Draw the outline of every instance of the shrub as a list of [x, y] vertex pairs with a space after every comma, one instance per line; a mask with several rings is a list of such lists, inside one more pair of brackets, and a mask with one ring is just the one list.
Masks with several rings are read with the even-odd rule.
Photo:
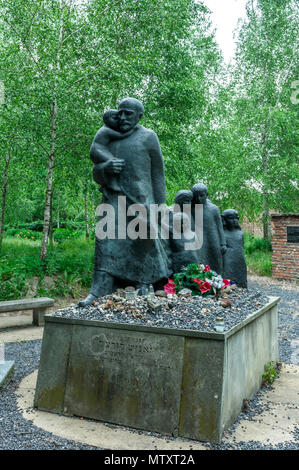
[[272, 361], [264, 365], [264, 372], [262, 378], [262, 384], [265, 385], [272, 384], [274, 380], [279, 373], [281, 368], [281, 363]]
[[53, 234], [53, 238], [57, 243], [61, 243], [65, 241], [65, 240], [74, 239], [80, 238], [83, 234], [83, 232], [69, 229], [65, 229], [61, 228], [62, 229], [56, 229]]
[[271, 260], [272, 254], [272, 249], [270, 241], [259, 237], [255, 237], [250, 234], [244, 233], [244, 248], [247, 266], [249, 270], [259, 275], [264, 276], [270, 276], [271, 278], [272, 264]]
[[85, 222], [83, 221], [78, 221], [64, 220], [60, 222], [60, 224], [61, 228], [65, 228], [73, 230], [84, 230], [85, 226]]
[[25, 223], [21, 223], [13, 224], [13, 227], [7, 226], [6, 224], [5, 229], [6, 230], [19, 230], [23, 229], [35, 231], [42, 232], [43, 228], [43, 221], [32, 221], [34, 222]]
[[13, 229], [8, 229], [6, 232], [6, 236], [11, 237], [15, 237], [20, 239], [36, 241], [37, 240], [41, 240], [42, 238], [42, 233], [39, 232], [26, 229], [12, 228]]
[[24, 297], [28, 291], [28, 287], [26, 283], [25, 276], [18, 273], [14, 273], [9, 279], [3, 280], [1, 278], [0, 291], [0, 300], [15, 300]]
[[27, 292], [28, 288], [26, 284], [26, 279], [25, 275], [18, 266], [13, 264], [9, 262], [8, 257], [5, 256], [0, 259], [0, 300], [10, 300], [17, 299], [24, 296]]
[[70, 296], [74, 298], [81, 295], [82, 281], [81, 276], [77, 274], [70, 274], [65, 271], [62, 275], [52, 278], [53, 284], [49, 286], [45, 284], [43, 275], [39, 280], [37, 290], [37, 295], [40, 296], [61, 297]]
[[11, 237], [15, 236], [15, 234], [19, 232], [19, 229], [15, 228], [9, 228], [11, 229], [7, 229], [5, 233], [6, 236]]
[[49, 257], [47, 261], [47, 271], [50, 275], [50, 272], [56, 270], [57, 273], [62, 273], [66, 272], [72, 274], [79, 274], [85, 284], [86, 277], [88, 278], [90, 283], [93, 267], [94, 249], [94, 243], [90, 240], [82, 238], [78, 239], [70, 239], [65, 241], [55, 248], [49, 251]]
[[253, 235], [244, 233], [244, 249], [246, 254], [250, 254], [258, 250], [264, 252], [272, 252], [271, 242], [269, 240], [262, 238], [258, 237], [254, 237]]
[[[18, 299], [25, 295], [28, 291], [29, 284], [28, 280], [34, 277], [39, 277], [39, 282], [37, 295], [54, 296], [58, 296], [69, 295], [73, 296], [80, 295], [80, 289], [90, 287], [92, 277], [94, 250], [94, 241], [83, 239], [72, 239], [64, 241], [57, 246], [49, 246], [48, 255], [45, 261], [40, 261], [40, 246], [32, 243], [25, 239], [12, 237], [3, 239], [3, 245], [0, 260], [0, 300], [7, 300]], [[44, 276], [49, 276], [53, 277], [53, 285], [50, 287], [43, 282]]]
[[245, 255], [248, 268], [255, 273], [261, 276], [271, 276], [272, 269], [271, 254], [270, 252], [263, 252], [260, 250], [258, 250], [250, 254]]

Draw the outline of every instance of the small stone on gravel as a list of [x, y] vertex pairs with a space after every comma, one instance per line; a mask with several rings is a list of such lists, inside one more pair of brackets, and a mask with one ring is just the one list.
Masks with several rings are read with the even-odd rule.
[[[257, 310], [269, 302], [269, 298], [259, 288], [251, 288], [247, 289], [236, 287], [224, 298], [198, 296], [181, 296], [173, 295], [170, 299], [160, 296], [149, 302], [146, 296], [138, 296], [131, 300], [113, 294], [98, 298], [97, 304], [84, 307], [72, 307], [59, 310], [50, 315], [54, 317], [105, 321], [109, 322], [133, 324], [147, 326], [181, 329], [204, 331], [214, 331], [216, 318], [221, 316], [224, 320], [224, 331], [228, 331]], [[155, 301], [158, 307], [155, 308]]]

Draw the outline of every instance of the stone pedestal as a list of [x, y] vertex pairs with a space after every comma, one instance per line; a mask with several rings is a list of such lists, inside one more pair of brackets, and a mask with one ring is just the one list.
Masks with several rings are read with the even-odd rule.
[[34, 406], [41, 410], [96, 419], [102, 421], [165, 434], [219, 443], [224, 430], [233, 423], [241, 411], [244, 398], [249, 398], [260, 388], [265, 364], [278, 360], [277, 311], [278, 298], [272, 298], [269, 303], [226, 333], [204, 332], [151, 327], [96, 321], [56, 318], [50, 315], [45, 315], [45, 325], [40, 365], [35, 396]]

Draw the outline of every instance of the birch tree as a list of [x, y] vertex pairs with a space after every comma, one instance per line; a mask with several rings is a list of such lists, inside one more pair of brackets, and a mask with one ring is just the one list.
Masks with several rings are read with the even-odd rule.
[[[7, 80], [8, 93], [16, 98], [20, 106], [22, 118], [18, 131], [29, 137], [33, 162], [29, 170], [26, 166], [28, 189], [24, 183], [21, 190], [28, 192], [28, 199], [33, 192], [37, 201], [40, 193], [46, 195], [43, 210], [43, 237], [40, 258], [46, 259], [52, 208], [59, 220], [62, 213], [67, 212], [72, 198], [82, 205], [82, 214], [100, 198], [97, 189], [91, 182], [91, 168], [88, 157], [90, 144], [101, 123], [101, 116], [105, 109], [115, 107], [121, 98], [130, 95], [141, 99], [145, 103], [146, 112], [143, 124], [154, 129], [159, 135], [166, 163], [166, 175], [169, 191], [169, 203], [181, 185], [189, 185], [193, 182], [199, 153], [189, 144], [197, 139], [197, 123], [209, 101], [209, 81], [219, 65], [219, 56], [210, 27], [208, 10], [200, 3], [193, 0], [116, 0], [112, 2], [105, 0], [90, 0], [74, 2], [67, 0], [34, 0], [30, 2], [23, 0], [0, 1], [1, 23], [5, 36], [3, 48], [6, 54]], [[11, 110], [7, 123], [8, 128], [14, 129]], [[90, 180], [86, 191], [82, 183], [86, 177]]]
[[235, 117], [234, 122], [238, 121], [239, 142], [243, 145], [243, 154], [245, 150], [248, 171], [247, 180], [251, 180], [260, 193], [252, 191], [252, 200], [254, 207], [258, 207], [253, 197], [260, 201], [263, 217], [264, 238], [270, 238], [269, 215], [270, 209], [283, 210], [295, 210], [296, 200], [298, 204], [298, 188], [295, 183], [298, 177], [298, 132], [295, 127], [298, 116], [298, 110], [291, 101], [292, 85], [298, 71], [298, 3], [292, 0], [281, 1], [277, 0], [250, 0], [247, 4], [247, 17], [240, 29], [234, 74], [236, 95], [233, 101], [235, 108]]

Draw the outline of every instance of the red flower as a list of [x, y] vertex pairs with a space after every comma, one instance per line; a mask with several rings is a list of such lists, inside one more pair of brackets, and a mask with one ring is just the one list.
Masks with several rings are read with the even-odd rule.
[[211, 285], [208, 281], [204, 282], [201, 286], [200, 284], [199, 289], [201, 292], [203, 294], [210, 291], [211, 289]]
[[204, 281], [198, 278], [194, 278], [192, 281], [195, 283], [199, 284], [199, 285], [203, 283]]
[[223, 284], [222, 289], [230, 285], [230, 281], [226, 279], [223, 279], [224, 286]]
[[205, 273], [206, 272], [210, 272], [211, 270], [209, 266], [210, 265], [206, 265], [203, 271]]
[[168, 285], [167, 283], [164, 287], [164, 291], [165, 290], [167, 294], [175, 294], [176, 292], [176, 285], [173, 280], [169, 279], [168, 280]]

